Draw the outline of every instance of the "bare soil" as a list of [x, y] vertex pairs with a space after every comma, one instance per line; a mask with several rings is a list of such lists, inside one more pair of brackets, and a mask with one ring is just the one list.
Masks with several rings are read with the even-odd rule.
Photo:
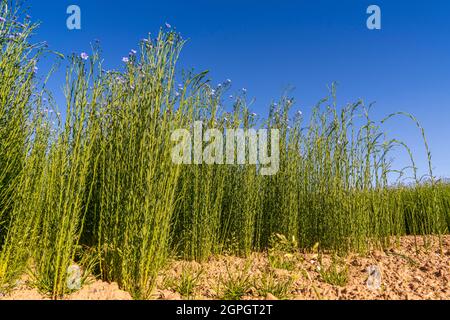
[[[199, 274], [194, 291], [189, 298], [200, 299], [218, 299], [222, 297], [226, 281], [230, 277], [239, 277], [248, 279], [249, 285], [242, 299], [261, 299], [274, 300], [280, 298], [270, 293], [262, 296], [258, 284], [261, 278], [270, 273], [280, 280], [291, 279], [286, 295], [281, 298], [306, 300], [329, 299], [360, 300], [397, 300], [450, 299], [450, 236], [444, 236], [439, 244], [438, 238], [428, 238], [431, 242], [425, 247], [422, 239], [417, 237], [417, 245], [414, 237], [402, 237], [397, 245], [384, 251], [374, 250], [367, 255], [351, 254], [340, 260], [339, 268], [347, 270], [346, 274], [347, 282], [342, 286], [325, 282], [322, 270], [328, 270], [333, 260], [330, 254], [298, 253], [294, 255], [286, 254], [287, 259], [294, 262], [293, 267], [288, 269], [276, 268], [270, 263], [266, 253], [255, 253], [246, 259], [229, 256], [216, 256], [203, 263], [179, 261], [172, 261], [158, 278], [158, 284], [153, 295], [153, 299], [177, 300], [185, 298], [178, 291], [182, 276], [187, 270], [193, 276]], [[130, 294], [122, 290], [114, 283], [107, 283], [93, 279], [79, 291], [63, 298], [71, 300], [131, 300]], [[9, 294], [0, 298], [8, 300], [40, 300], [49, 298], [29, 286], [28, 281], [24, 280], [19, 282], [17, 287]], [[370, 289], [367, 284], [369, 266], [377, 266], [381, 272], [381, 285], [379, 289]]]

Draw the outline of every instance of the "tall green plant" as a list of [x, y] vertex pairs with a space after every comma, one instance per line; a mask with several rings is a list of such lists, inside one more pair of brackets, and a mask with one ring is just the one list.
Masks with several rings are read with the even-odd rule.
[[23, 23], [18, 21], [19, 8], [11, 5], [5, 1], [0, 1], [0, 8], [0, 70], [0, 290], [9, 286], [13, 281], [23, 271], [28, 251], [28, 234], [30, 226], [33, 222], [33, 212], [23, 216], [19, 208], [22, 204], [23, 194], [20, 193], [22, 187], [33, 179], [31, 169], [36, 163], [30, 159], [42, 151], [32, 148], [32, 140], [39, 140], [41, 136], [36, 125], [39, 117], [34, 106], [38, 103], [35, 95], [37, 91], [34, 84], [36, 65], [38, 59], [40, 46], [30, 44], [29, 39], [36, 26], [27, 20]]

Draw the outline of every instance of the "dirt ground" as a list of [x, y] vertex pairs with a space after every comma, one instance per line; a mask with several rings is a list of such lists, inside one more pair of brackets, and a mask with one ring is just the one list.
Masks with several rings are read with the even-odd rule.
[[[341, 259], [338, 265], [331, 255], [325, 255], [299, 253], [281, 256], [287, 259], [289, 268], [277, 268], [268, 260], [268, 254], [256, 253], [245, 259], [228, 256], [213, 257], [204, 263], [172, 261], [160, 275], [153, 299], [177, 300], [185, 298], [204, 299], [219, 299], [223, 297], [223, 292], [229, 283], [245, 283], [245, 293], [241, 299], [299, 299], [303, 300], [332, 299], [358, 300], [365, 299], [401, 300], [450, 299], [450, 236], [444, 236], [440, 246], [436, 238], [427, 248], [423, 244], [423, 240], [419, 239], [417, 251], [413, 237], [400, 238], [400, 244], [384, 251], [375, 250], [364, 256], [353, 254]], [[130, 294], [119, 289], [118, 284], [102, 282], [94, 279], [88, 282], [81, 290], [64, 298], [70, 300], [131, 300]], [[24, 279], [8, 296], [0, 296], [0, 300], [38, 300], [47, 298], [35, 289], [29, 287]], [[274, 281], [266, 287], [273, 288], [277, 282], [289, 284], [281, 287], [285, 291], [281, 297], [260, 289], [262, 279], [268, 279], [269, 273]], [[381, 285], [376, 289], [367, 287], [370, 266], [377, 266], [381, 273]], [[331, 266], [335, 266], [338, 271], [345, 270], [345, 283], [336, 284], [336, 273], [331, 273], [331, 280], [325, 279], [328, 271], [333, 270]], [[189, 278], [188, 284], [194, 284], [194, 288], [188, 297], [181, 295], [183, 276]]]

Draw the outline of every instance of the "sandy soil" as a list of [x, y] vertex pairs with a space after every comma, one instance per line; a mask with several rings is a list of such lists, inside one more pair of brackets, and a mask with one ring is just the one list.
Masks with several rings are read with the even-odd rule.
[[[197, 299], [219, 299], [222, 295], [224, 284], [230, 275], [248, 277], [249, 287], [243, 299], [279, 299], [270, 293], [261, 297], [261, 291], [257, 288], [261, 278], [271, 272], [277, 280], [291, 279], [287, 294], [282, 298], [307, 300], [312, 299], [380, 299], [389, 300], [450, 299], [450, 236], [445, 236], [440, 247], [436, 238], [426, 249], [420, 239], [417, 251], [413, 237], [405, 237], [400, 240], [400, 245], [384, 251], [373, 250], [369, 255], [362, 256], [353, 254], [341, 259], [339, 269], [347, 269], [347, 282], [344, 286], [333, 285], [325, 282], [321, 271], [328, 270], [332, 260], [331, 255], [323, 255], [298, 253], [294, 256], [287, 255], [289, 261], [294, 261], [294, 267], [289, 270], [275, 268], [269, 263], [267, 254], [257, 253], [246, 259], [226, 256], [214, 257], [203, 263], [175, 261], [171, 262], [158, 278], [158, 285], [152, 298], [175, 300], [183, 298], [177, 290], [184, 270], [188, 270], [193, 275], [199, 274], [195, 289], [191, 297]], [[79, 291], [64, 298], [72, 300], [126, 300], [132, 298], [127, 292], [120, 290], [117, 284], [92, 280]], [[28, 286], [26, 281], [21, 281], [16, 289], [6, 296], [0, 297], [0, 299], [45, 299], [46, 297]], [[367, 283], [369, 266], [377, 266], [381, 272], [381, 285], [379, 289], [369, 289]]]
[[[91, 278], [90, 277], [82, 289], [70, 295], [65, 296], [62, 300], [132, 300], [131, 296], [129, 293], [119, 289], [119, 286], [115, 283], [108, 283]], [[50, 300], [50, 297], [40, 293], [37, 289], [31, 287], [27, 276], [24, 276], [19, 282], [17, 287], [12, 292], [5, 296], [0, 296], [0, 300]]]

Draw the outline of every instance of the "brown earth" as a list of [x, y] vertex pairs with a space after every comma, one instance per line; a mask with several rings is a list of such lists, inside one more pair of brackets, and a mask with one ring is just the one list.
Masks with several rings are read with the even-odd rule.
[[[130, 300], [132, 299], [129, 293], [119, 289], [119, 286], [115, 283], [109, 283], [89, 278], [86, 282], [82, 289], [70, 295], [65, 296], [62, 300]], [[35, 288], [31, 287], [27, 276], [24, 276], [18, 283], [17, 287], [12, 292], [5, 296], [0, 296], [0, 300], [50, 300], [49, 296], [42, 294]]]
[[[314, 299], [344, 299], [349, 300], [372, 299], [395, 300], [450, 299], [450, 236], [441, 237], [441, 244], [436, 238], [430, 239], [431, 243], [424, 247], [423, 239], [418, 239], [417, 247], [413, 237], [402, 237], [397, 245], [384, 251], [374, 250], [368, 255], [352, 254], [340, 259], [336, 270], [346, 270], [346, 285], [333, 285], [325, 281], [323, 271], [329, 269], [333, 260], [331, 255], [307, 253], [285, 254], [281, 256], [281, 260], [286, 259], [289, 263], [289, 270], [274, 268], [273, 264], [269, 263], [268, 254], [256, 253], [245, 259], [228, 256], [213, 257], [204, 263], [173, 261], [160, 274], [153, 298], [175, 300], [182, 299], [180, 285], [183, 273], [192, 277], [198, 276], [193, 294], [188, 298], [203, 299], [220, 299], [229, 277], [246, 279], [248, 286], [242, 299], [279, 299], [270, 293], [261, 296], [260, 281], [270, 273], [278, 281], [290, 281], [286, 288], [287, 292], [282, 298], [307, 300]], [[120, 290], [117, 284], [92, 280], [79, 291], [64, 298], [71, 300], [126, 300], [132, 298], [127, 292]], [[40, 294], [37, 290], [29, 287], [26, 279], [19, 282], [17, 287], [9, 294], [0, 298], [10, 300], [46, 299], [45, 295]], [[377, 289], [369, 289], [367, 283], [369, 266], [377, 266], [381, 272], [381, 287]]]

